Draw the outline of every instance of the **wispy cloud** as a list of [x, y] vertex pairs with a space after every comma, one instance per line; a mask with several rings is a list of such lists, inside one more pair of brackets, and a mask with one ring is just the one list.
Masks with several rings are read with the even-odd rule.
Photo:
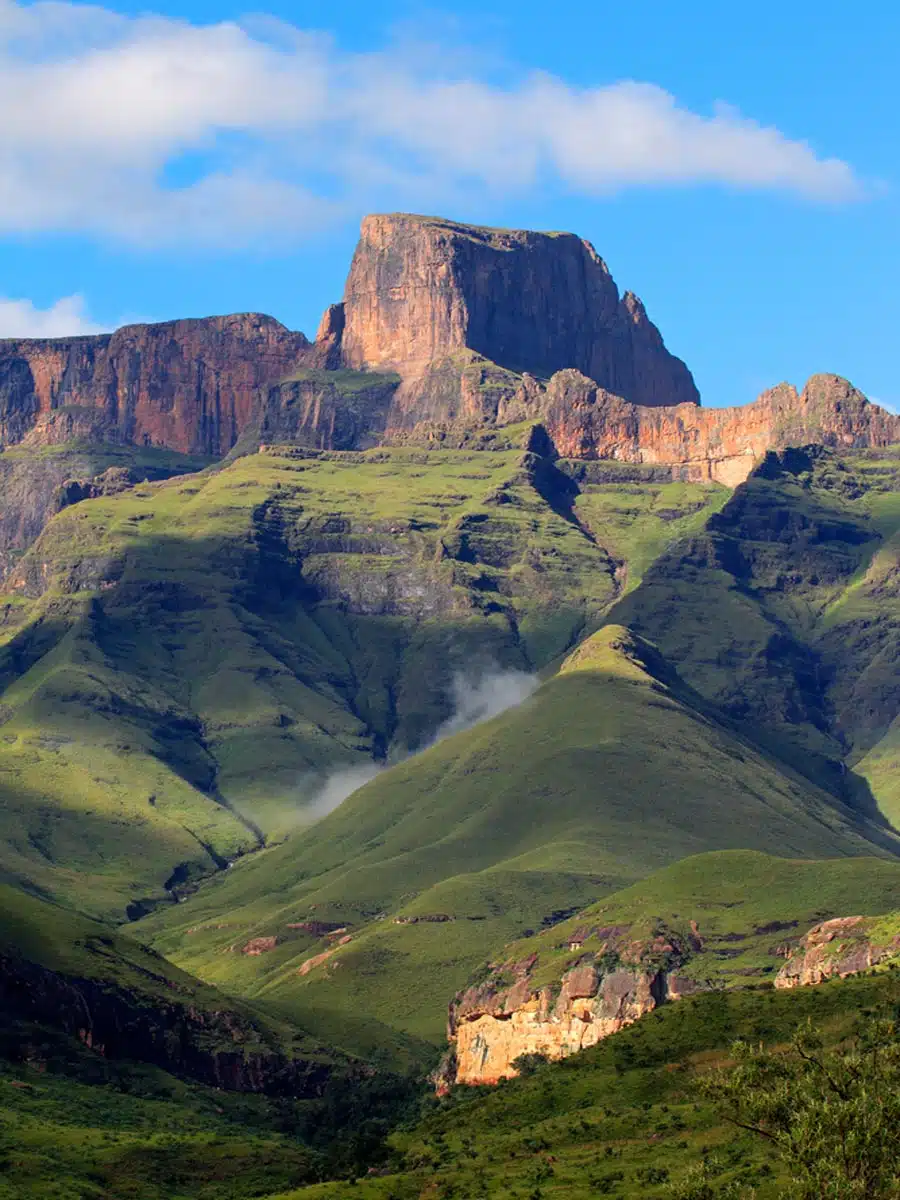
[[690, 111], [658, 86], [628, 81], [582, 89], [547, 74], [531, 74], [500, 86], [459, 56], [414, 55], [407, 44], [368, 55], [344, 53], [325, 37], [270, 19], [200, 26], [161, 17], [126, 17], [98, 7], [49, 1], [29, 5], [0, 1], [0, 232], [74, 231], [142, 246], [181, 242], [220, 245], [305, 236], [363, 203], [405, 206], [475, 188], [504, 195], [550, 182], [576, 193], [598, 195], [630, 187], [710, 183], [739, 188], [780, 190], [815, 201], [849, 201], [863, 188], [848, 163], [819, 156], [810, 146], [720, 105], [707, 114]]
[[102, 332], [104, 328], [93, 321], [87, 314], [83, 297], [77, 294], [60, 299], [45, 309], [37, 308], [31, 300], [0, 298], [0, 338], [49, 338]]

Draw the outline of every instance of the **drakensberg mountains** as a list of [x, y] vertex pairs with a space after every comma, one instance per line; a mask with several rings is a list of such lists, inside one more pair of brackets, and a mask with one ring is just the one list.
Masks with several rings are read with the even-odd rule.
[[[191, 980], [63, 909], [113, 920], [239, 1002], [196, 983], [219, 1028], [257, 1020], [280, 1072], [316, 1056], [322, 1076], [298, 1092], [335, 1092], [379, 1064], [425, 1071], [443, 1048], [448, 1002], [458, 1061], [443, 1077], [478, 1081], [512, 1073], [520, 1052], [564, 1053], [687, 991], [773, 982], [791, 954], [801, 977], [806, 932], [824, 920], [900, 909], [898, 818], [900, 422], [835, 375], [814, 375], [801, 394], [783, 384], [741, 409], [703, 409], [687, 367], [668, 352], [636, 296], [620, 294], [594, 248], [572, 235], [478, 229], [428, 217], [367, 217], [342, 302], [327, 309], [314, 343], [257, 314], [126, 328], [106, 337], [0, 343], [2, 646], [0, 650], [0, 874], [35, 897], [25, 919], [10, 905], [4, 945], [22, 978], [53, 976], [45, 994], [90, 996], [125, 982], [152, 1032], [154, 998], [136, 982], [135, 963], [163, 988], [191, 996]], [[523, 704], [428, 748], [467, 690], [515, 670], [541, 683]], [[890, 962], [895, 931], [890, 919], [847, 926], [847, 962]], [[382, 773], [319, 821], [323, 783], [378, 766]], [[48, 1008], [16, 1013], [39, 1046], [34, 1022], [54, 1023]], [[290, 1054], [278, 1048], [284, 1028], [304, 1030]], [[380, 1069], [372, 1087], [404, 1092]]]

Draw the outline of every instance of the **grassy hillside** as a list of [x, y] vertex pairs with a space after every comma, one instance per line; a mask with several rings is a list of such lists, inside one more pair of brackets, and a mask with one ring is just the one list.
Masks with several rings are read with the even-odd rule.
[[890, 1014], [900, 999], [900, 988], [894, 975], [837, 982], [793, 992], [751, 991], [712, 994], [670, 1005], [586, 1051], [494, 1088], [458, 1088], [414, 1127], [394, 1135], [395, 1170], [381, 1177], [306, 1187], [279, 1195], [277, 1200], [339, 1200], [351, 1194], [361, 1200], [421, 1200], [426, 1197], [507, 1200], [590, 1200], [600, 1196], [625, 1198], [740, 1197], [775, 1200], [789, 1183], [783, 1162], [775, 1158], [764, 1141], [725, 1122], [696, 1086], [709, 1070], [730, 1065], [729, 1048], [737, 1037], [779, 1046], [808, 1019], [822, 1029], [826, 1044], [835, 1045], [855, 1030], [862, 1013]]
[[[203, 977], [287, 1013], [302, 1012], [325, 1036], [353, 1045], [349, 1021], [370, 1018], [437, 1044], [442, 1040], [446, 1004], [471, 970], [517, 933], [539, 928], [669, 863], [707, 849], [744, 848], [806, 858], [896, 853], [896, 837], [773, 762], [723, 721], [680, 681], [654, 649], [620, 628], [608, 627], [578, 646], [557, 674], [520, 706], [387, 771], [357, 792], [321, 822], [219, 877], [182, 905], [158, 913], [136, 927], [139, 934]], [[277, 939], [268, 953], [252, 957], [239, 951], [254, 936]]]
[[574, 484], [545, 459], [518, 449], [463, 451], [382, 450], [344, 454], [285, 449], [240, 458], [218, 471], [147, 485], [74, 505], [57, 515], [15, 569], [1, 607], [0, 878], [41, 889], [95, 915], [134, 913], [308, 819], [303, 809], [331, 770], [400, 754], [426, 741], [453, 709], [454, 680], [497, 668], [541, 669], [601, 620], [621, 589], [623, 556], [694, 526], [726, 497], [725, 490], [646, 482], [639, 536], [613, 482], [581, 485], [592, 497], [592, 528], [579, 522]]
[[570, 968], [600, 952], [615, 927], [617, 941], [651, 943], [660, 927], [681, 935], [681, 944], [690, 945], [698, 935], [701, 943], [677, 974], [712, 987], [732, 987], [771, 981], [784, 963], [783, 947], [799, 939], [812, 925], [835, 916], [880, 915], [900, 910], [900, 861], [862, 857], [813, 861], [783, 858], [746, 850], [728, 850], [689, 856], [602, 900], [550, 928], [507, 946], [497, 960], [518, 961], [532, 955], [538, 956], [529, 976], [535, 988], [557, 980]]
[[[640, 586], [616, 605], [610, 619], [629, 625], [657, 643], [690, 684], [738, 720], [750, 723], [800, 769], [837, 792], [857, 793], [860, 802], [881, 803], [888, 818], [898, 815], [891, 764], [900, 670], [900, 595], [897, 585], [900, 544], [900, 450], [832, 452], [813, 448], [771, 456], [699, 533], [670, 545], [646, 572]], [[859, 777], [845, 770], [859, 764]]]
[[417, 1091], [409, 1081], [363, 1068], [326, 1049], [299, 1028], [274, 1021], [204, 985], [113, 929], [7, 887], [0, 887], [0, 1197], [133, 1198], [142, 1200], [237, 1200], [377, 1163], [383, 1131], [404, 1112]]

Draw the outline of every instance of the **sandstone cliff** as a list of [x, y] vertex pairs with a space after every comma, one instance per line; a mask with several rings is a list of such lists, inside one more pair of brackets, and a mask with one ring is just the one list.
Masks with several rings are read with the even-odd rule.
[[111, 335], [45, 340], [0, 341], [0, 438], [6, 444], [22, 442], [39, 445], [69, 441], [72, 437], [166, 447], [183, 452], [219, 456], [228, 452], [253, 415], [261, 388], [288, 375], [312, 355], [305, 336], [291, 332], [272, 318], [254, 313], [123, 327]]
[[834, 375], [814, 375], [801, 393], [783, 383], [742, 408], [701, 409], [690, 372], [667, 350], [636, 296], [620, 295], [604, 263], [589, 244], [573, 235], [483, 229], [438, 219], [397, 214], [366, 217], [342, 302], [326, 309], [314, 345], [269, 317], [252, 314], [126, 327], [111, 335], [39, 341], [0, 341], [0, 439], [4, 444], [121, 443], [216, 456], [269, 441], [291, 441], [321, 449], [363, 449], [386, 442], [463, 445], [487, 431], [525, 421], [542, 422], [559, 456], [656, 465], [679, 479], [737, 485], [769, 451], [805, 444], [876, 447], [900, 441], [900, 419], [872, 404], [846, 380]]
[[855, 916], [828, 920], [816, 926], [798, 942], [775, 980], [775, 988], [788, 988], [817, 984], [834, 977], [845, 978], [876, 966], [900, 960], [900, 922], [896, 917], [874, 918]]
[[[430, 363], [467, 349], [505, 368], [546, 377], [566, 367], [578, 370], [616, 394], [643, 405], [698, 403], [700, 399], [687, 366], [668, 352], [639, 300], [628, 292], [622, 299], [603, 260], [588, 243], [572, 234], [489, 229], [405, 214], [367, 216], [344, 292], [341, 358], [347, 367], [396, 370], [408, 381], [416, 380]], [[413, 387], [401, 391], [398, 399], [412, 405], [420, 389]]]
[[553, 377], [544, 392], [532, 401], [532, 410], [541, 418], [560, 456], [576, 459], [603, 459], [669, 466], [675, 478], [694, 481], [714, 480], [731, 487], [743, 482], [768, 451], [817, 443], [837, 447], [878, 447], [900, 442], [900, 418], [869, 402], [852, 384], [837, 375], [814, 375], [799, 394], [793, 386], [784, 383], [762, 394], [755, 402], [741, 407], [702, 409], [688, 403], [672, 407], [645, 408], [627, 402], [574, 371], [563, 371]]
[[450, 1005], [448, 1027], [451, 1052], [436, 1079], [440, 1092], [453, 1084], [492, 1084], [520, 1073], [516, 1060], [531, 1054], [557, 1060], [588, 1047], [627, 1026], [661, 1004], [700, 990], [700, 984], [677, 973], [700, 946], [699, 937], [681, 936], [661, 926], [650, 940], [632, 940], [627, 927], [595, 931], [603, 935], [595, 951], [585, 954], [558, 979], [542, 977], [538, 956], [494, 966], [486, 978], [459, 993]]

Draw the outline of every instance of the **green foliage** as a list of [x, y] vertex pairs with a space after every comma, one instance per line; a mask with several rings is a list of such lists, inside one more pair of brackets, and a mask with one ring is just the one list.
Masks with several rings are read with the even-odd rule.
[[776, 1148], [793, 1176], [784, 1194], [802, 1200], [892, 1200], [900, 1195], [900, 1140], [896, 1137], [900, 1119], [900, 1033], [896, 1020], [884, 1019], [867, 1021], [860, 1033], [847, 1044], [828, 1046], [821, 1032], [808, 1025], [797, 1031], [788, 1050], [769, 1050], [742, 1040], [731, 1049], [736, 1066], [705, 1081], [705, 1093], [714, 1099], [731, 1122], [762, 1137]]
[[513, 1061], [512, 1065], [520, 1076], [525, 1076], [532, 1075], [549, 1061], [546, 1055], [538, 1052], [521, 1054]]
[[[450, 1196], [524, 1200], [538, 1187], [546, 1200], [591, 1200], [602, 1195], [639, 1200], [775, 1200], [790, 1187], [794, 1163], [781, 1159], [765, 1138], [732, 1125], [719, 1101], [706, 1095], [704, 1080], [728, 1081], [741, 1068], [731, 1056], [733, 1041], [784, 1043], [809, 1019], [820, 1029], [826, 1055], [840, 1054], [857, 1025], [860, 1011], [889, 1014], [900, 997], [895, 982], [883, 975], [788, 991], [739, 991], [709, 994], [668, 1006], [588, 1050], [492, 1088], [456, 1088], [445, 1099], [429, 1101], [415, 1126], [398, 1130], [390, 1140], [396, 1157], [391, 1175], [362, 1177], [352, 1193], [361, 1200]], [[349, 1194], [344, 1184], [325, 1183], [287, 1194], [291, 1200], [340, 1200]]]

